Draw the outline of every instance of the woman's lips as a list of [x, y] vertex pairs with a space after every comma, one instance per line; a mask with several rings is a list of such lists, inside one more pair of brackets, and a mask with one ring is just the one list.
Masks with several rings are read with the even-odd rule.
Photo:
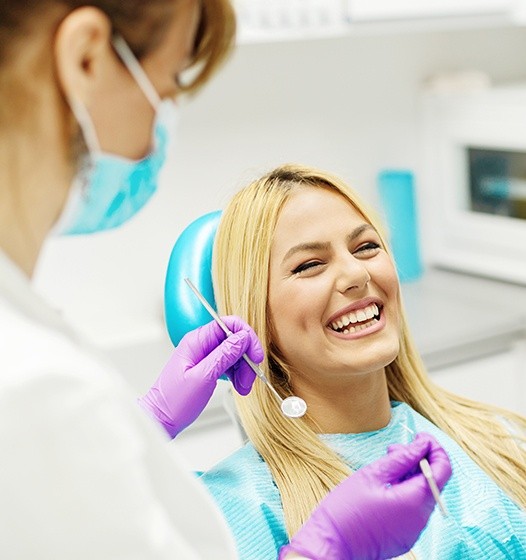
[[365, 320], [352, 323], [350, 322], [342, 327], [338, 327], [336, 331], [331, 324], [327, 327], [330, 333], [338, 338], [350, 340], [364, 337], [377, 332], [385, 326], [386, 322], [385, 313], [383, 313], [383, 308], [378, 309], [378, 314], [369, 319], [367, 316]]

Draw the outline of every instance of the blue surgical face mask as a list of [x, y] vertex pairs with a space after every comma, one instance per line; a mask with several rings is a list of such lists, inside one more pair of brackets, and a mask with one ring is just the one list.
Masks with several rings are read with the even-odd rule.
[[165, 162], [169, 131], [174, 127], [177, 115], [176, 106], [173, 100], [161, 100], [157, 92], [139, 63], [123, 39], [118, 37], [112, 42], [118, 54], [156, 111], [156, 116], [152, 135], [153, 145], [150, 154], [141, 160], [133, 160], [117, 155], [103, 152], [100, 147], [93, 123], [85, 106], [75, 100], [70, 100], [70, 105], [82, 131], [88, 150], [87, 156], [75, 178], [65, 207], [54, 231], [62, 235], [87, 234], [115, 228], [128, 220], [142, 208], [156, 191], [160, 169]]

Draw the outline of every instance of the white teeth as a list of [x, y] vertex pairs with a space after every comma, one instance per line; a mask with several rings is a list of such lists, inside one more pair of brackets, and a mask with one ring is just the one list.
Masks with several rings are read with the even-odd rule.
[[[335, 330], [339, 330], [344, 328], [351, 324], [361, 323], [364, 321], [371, 319], [379, 314], [379, 310], [377, 305], [373, 303], [363, 309], [359, 310], [356, 312], [351, 312], [339, 318], [329, 325]], [[355, 332], [352, 329], [346, 329], [342, 332], [346, 333], [347, 330], [350, 332]], [[361, 325], [357, 325], [357, 327], [362, 327]], [[365, 326], [369, 326], [368, 322]]]
[[376, 323], [377, 322], [374, 318], [366, 323], [360, 324], [349, 328], [342, 331], [343, 334], [348, 334], [361, 331], [366, 329], [370, 327]]

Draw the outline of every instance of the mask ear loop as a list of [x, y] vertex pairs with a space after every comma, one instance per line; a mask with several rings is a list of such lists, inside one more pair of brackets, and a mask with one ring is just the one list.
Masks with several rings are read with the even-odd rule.
[[81, 102], [71, 97], [68, 101], [71, 109], [82, 131], [84, 140], [91, 155], [100, 152], [100, 146], [93, 122], [85, 105]]
[[[145, 72], [133, 53], [125, 41], [121, 36], [115, 36], [112, 40], [113, 47], [130, 73], [134, 78], [153, 108], [157, 110], [161, 102], [161, 98]], [[85, 141], [89, 151], [93, 154], [101, 151], [100, 144], [91, 118], [84, 104], [71, 97], [68, 101], [71, 109], [75, 116], [82, 130]]]
[[[77, 177], [72, 188], [74, 194], [70, 197], [68, 205], [72, 208], [76, 206], [75, 198], [89, 196], [88, 189], [89, 179], [89, 175], [93, 165], [93, 159], [96, 154], [101, 152], [101, 148], [92, 119], [85, 105], [80, 101], [73, 98], [68, 98], [69, 105], [80, 127], [89, 155], [84, 155], [81, 159]], [[68, 223], [68, 219], [64, 218], [72, 213], [65, 208], [63, 215], [62, 223]], [[59, 231], [61, 226], [57, 226], [57, 231]]]
[[100, 152], [100, 146], [93, 122], [85, 105], [80, 101], [72, 97], [67, 96], [69, 106], [81, 130], [84, 141], [88, 150], [88, 154], [83, 154], [78, 164], [78, 172], [70, 188], [70, 192], [60, 216], [50, 232], [50, 236], [57, 236], [68, 230], [72, 226], [74, 216], [80, 203], [80, 199], [89, 197], [88, 184], [89, 186], [89, 174], [93, 164], [93, 158], [95, 154]]
[[161, 98], [144, 70], [126, 42], [120, 35], [117, 35], [112, 38], [112, 44], [115, 50], [130, 73], [134, 78], [148, 100], [154, 109], [157, 110], [161, 102]]

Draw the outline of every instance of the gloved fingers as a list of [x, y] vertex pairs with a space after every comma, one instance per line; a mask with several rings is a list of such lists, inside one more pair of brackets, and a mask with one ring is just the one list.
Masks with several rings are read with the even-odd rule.
[[426, 438], [417, 436], [410, 444], [398, 444], [389, 447], [388, 454], [375, 462], [378, 475], [385, 483], [392, 483], [403, 480], [418, 467], [419, 461], [426, 456], [432, 443]]
[[197, 376], [215, 382], [223, 373], [231, 373], [227, 371], [241, 359], [243, 355], [247, 350], [250, 343], [247, 331], [238, 331], [227, 338], [215, 348], [197, 364], [187, 372], [193, 376]]
[[[262, 362], [264, 358], [264, 353], [260, 342], [256, 334], [250, 326], [237, 316], [226, 316], [221, 318], [229, 329], [235, 333], [243, 331], [247, 334], [248, 340], [248, 346], [245, 351], [248, 356], [254, 363], [258, 364]], [[249, 393], [255, 380], [256, 376], [248, 364], [241, 358], [226, 373], [231, 382], [238, 393], [244, 396]]]
[[[196, 364], [213, 351], [220, 343], [224, 341], [227, 337], [222, 328], [215, 320], [214, 320], [186, 334], [177, 347], [176, 351], [180, 359], [184, 360], [190, 367]], [[221, 318], [231, 332], [236, 333], [242, 331], [248, 333], [250, 339], [246, 351], [249, 356], [254, 362], [259, 363], [263, 360], [264, 355], [260, 342], [252, 328], [237, 316], [227, 316]]]
[[237, 332], [241, 330], [251, 330], [251, 327], [242, 319], [236, 315], [221, 316], [222, 320], [233, 333]]
[[243, 330], [247, 332], [249, 337], [249, 345], [246, 352], [250, 359], [257, 364], [260, 364], [264, 358], [264, 352], [258, 337], [252, 328], [240, 318], [236, 316], [228, 316], [221, 318], [233, 333]]
[[396, 444], [392, 444], [388, 446], [387, 451], [389, 453], [397, 452], [402, 448], [403, 448], [405, 444], [397, 443]]
[[242, 358], [228, 370], [227, 375], [236, 390], [240, 395], [245, 396], [249, 393], [256, 378], [256, 375], [247, 363]]
[[427, 456], [434, 478], [440, 491], [442, 490], [452, 474], [452, 468], [450, 460], [446, 452], [436, 440], [432, 439], [431, 448]]
[[[429, 454], [435, 449], [442, 449], [440, 445], [436, 439], [430, 434], [426, 432], [420, 432], [415, 435], [413, 442], [417, 441], [423, 443], [428, 442], [430, 447], [429, 448]], [[387, 451], [389, 453], [394, 452], [403, 448], [408, 444], [395, 443], [388, 446]]]
[[214, 320], [204, 325], [185, 334], [177, 346], [174, 353], [174, 359], [186, 370], [196, 365], [216, 348], [222, 342], [228, 337]]
[[[398, 453], [403, 452], [404, 446], [404, 444], [393, 444], [388, 446], [388, 453]], [[413, 476], [418, 472], [419, 472], [419, 466], [418, 464], [412, 469], [408, 470], [400, 480], [401, 481], [405, 480], [412, 477]]]

